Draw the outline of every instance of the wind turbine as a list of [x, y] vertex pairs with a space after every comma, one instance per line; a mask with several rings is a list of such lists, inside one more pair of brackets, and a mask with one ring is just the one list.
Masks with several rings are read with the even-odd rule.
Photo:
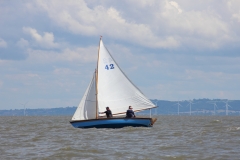
[[186, 106], [188, 106], [189, 104], [190, 108], [190, 116], [191, 114], [191, 105], [195, 103], [192, 102], [192, 100], [187, 101], [190, 103]]
[[225, 104], [226, 110], [226, 115], [228, 115], [228, 107], [232, 107], [229, 105], [228, 104], [229, 101], [227, 100], [228, 101], [223, 101], [226, 105]]
[[211, 102], [212, 101], [210, 101], [206, 103], [210, 103], [214, 105], [214, 115], [216, 115], [216, 110], [217, 106], [216, 101]]
[[26, 104], [20, 104], [24, 106], [24, 116], [26, 116], [26, 108], [25, 107], [28, 102], [24, 103]]
[[179, 100], [178, 103], [177, 103], [173, 105], [178, 105], [178, 116], [179, 114], [179, 106], [183, 106], [179, 103]]

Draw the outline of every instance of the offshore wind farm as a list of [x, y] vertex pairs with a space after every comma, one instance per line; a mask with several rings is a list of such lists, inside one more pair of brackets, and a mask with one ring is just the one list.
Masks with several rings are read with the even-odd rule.
[[[177, 115], [181, 116], [190, 115], [188, 116], [194, 115], [205, 116], [203, 115], [210, 116], [232, 116], [236, 116], [240, 115], [240, 100], [213, 99], [195, 99], [191, 100], [173, 101], [162, 100], [152, 99], [154, 100], [150, 100], [158, 107], [151, 110], [151, 115]], [[0, 116], [51, 116], [72, 115], [75, 111], [77, 107], [75, 106], [70, 106], [54, 108], [40, 108], [36, 109], [26, 105], [21, 109], [1, 110], [0, 111]], [[141, 112], [135, 114], [139, 115], [148, 115], [150, 114], [150, 110], [148, 110]]]
[[[165, 115], [240, 115], [240, 100], [231, 100], [231, 101], [224, 99], [212, 99], [212, 100], [205, 98], [207, 99], [195, 99], [191, 100], [175, 101], [163, 101], [165, 100], [158, 101], [158, 112], [161, 116], [161, 114]], [[232, 106], [229, 105], [230, 101]], [[231, 107], [231, 110], [229, 110], [229, 107]]]

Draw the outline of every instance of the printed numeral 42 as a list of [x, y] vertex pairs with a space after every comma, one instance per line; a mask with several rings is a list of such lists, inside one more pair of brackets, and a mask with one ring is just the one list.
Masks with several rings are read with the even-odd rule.
[[105, 68], [105, 69], [109, 70], [110, 69], [114, 69], [114, 64], [108, 64], [110, 65], [106, 65]]

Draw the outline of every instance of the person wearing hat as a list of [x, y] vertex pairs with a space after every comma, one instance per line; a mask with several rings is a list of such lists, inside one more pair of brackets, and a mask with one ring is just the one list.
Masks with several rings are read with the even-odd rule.
[[131, 109], [133, 109], [130, 105], [129, 108], [126, 113], [126, 118], [132, 118], [136, 117], [133, 110]]
[[101, 114], [106, 113], [107, 118], [112, 118], [112, 113], [109, 107], [106, 107], [106, 111], [104, 112], [98, 112]]

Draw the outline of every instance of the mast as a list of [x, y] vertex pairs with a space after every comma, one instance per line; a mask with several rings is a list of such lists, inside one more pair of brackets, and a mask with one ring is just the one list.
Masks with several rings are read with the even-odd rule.
[[97, 65], [97, 69], [95, 71], [95, 77], [96, 83], [95, 81], [96, 87], [96, 119], [98, 119], [98, 69], [99, 59], [100, 45], [102, 37], [101, 35], [100, 38], [98, 50], [98, 56]]

